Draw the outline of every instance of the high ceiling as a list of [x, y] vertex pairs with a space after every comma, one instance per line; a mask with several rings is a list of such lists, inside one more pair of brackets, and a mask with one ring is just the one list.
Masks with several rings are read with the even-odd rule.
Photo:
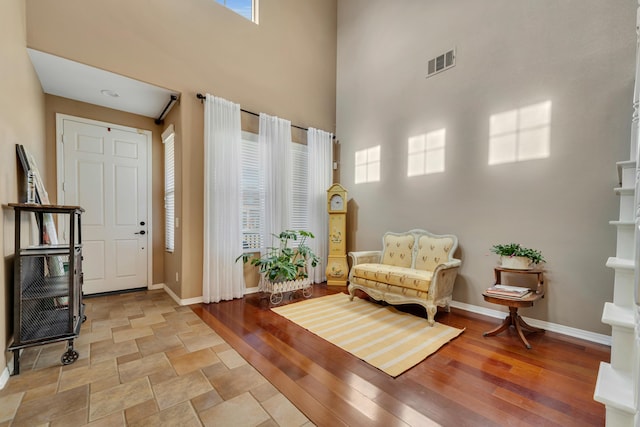
[[27, 48], [30, 57], [45, 93], [101, 106], [157, 119], [169, 103], [172, 95], [180, 96], [176, 92], [76, 62], [43, 52]]

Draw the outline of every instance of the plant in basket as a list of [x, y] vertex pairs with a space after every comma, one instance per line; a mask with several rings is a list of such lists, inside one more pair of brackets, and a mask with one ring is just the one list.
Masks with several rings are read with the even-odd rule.
[[517, 243], [510, 243], [506, 244], [497, 244], [492, 246], [490, 250], [501, 257], [501, 264], [504, 268], [521, 269], [530, 269], [532, 264], [538, 264], [546, 262], [542, 254], [539, 250], [524, 247]]
[[261, 283], [261, 289], [271, 293], [271, 302], [282, 300], [282, 292], [300, 289], [308, 292], [307, 297], [311, 295], [310, 289], [311, 281], [308, 277], [307, 266], [316, 267], [320, 260], [307, 244], [307, 240], [315, 237], [311, 232], [303, 230], [286, 230], [272, 236], [279, 242], [277, 246], [267, 247], [265, 252], [261, 257], [250, 253], [244, 253], [237, 258], [236, 262], [242, 259], [243, 263], [250, 263], [258, 268], [264, 283]]

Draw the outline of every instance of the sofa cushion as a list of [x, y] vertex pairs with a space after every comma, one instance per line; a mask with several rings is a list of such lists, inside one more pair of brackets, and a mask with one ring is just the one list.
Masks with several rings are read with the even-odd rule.
[[[354, 277], [351, 283], [365, 286], [366, 288], [374, 290], [386, 295], [393, 294], [407, 298], [428, 299], [429, 291], [423, 291], [396, 286], [357, 277]], [[374, 299], [382, 299], [375, 297], [374, 295]]]
[[438, 238], [424, 235], [418, 238], [418, 245], [415, 263], [415, 268], [419, 270], [434, 271], [439, 264], [446, 262], [450, 259], [450, 252], [454, 244], [453, 238], [445, 237]]
[[415, 241], [414, 236], [410, 234], [401, 235], [385, 234], [383, 244], [384, 245], [383, 249], [382, 264], [392, 266], [407, 267], [407, 268], [412, 266], [412, 254]]
[[404, 267], [380, 264], [359, 264], [353, 267], [353, 276], [368, 280], [420, 291], [428, 292], [432, 276], [432, 272]]

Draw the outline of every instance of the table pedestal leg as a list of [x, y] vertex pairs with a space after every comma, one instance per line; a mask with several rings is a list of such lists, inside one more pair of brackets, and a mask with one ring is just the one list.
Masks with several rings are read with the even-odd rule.
[[500, 333], [509, 328], [512, 324], [511, 315], [508, 315], [505, 319], [502, 324], [490, 331], [483, 333], [483, 336], [494, 336]]
[[531, 349], [531, 346], [526, 339], [523, 332], [523, 328], [528, 331], [533, 332], [543, 332], [543, 329], [533, 327], [527, 324], [517, 313], [519, 307], [509, 307], [510, 312], [501, 325], [490, 331], [483, 333], [483, 336], [494, 336], [500, 333], [509, 328], [509, 326], [514, 326], [520, 338], [526, 347], [527, 349]]

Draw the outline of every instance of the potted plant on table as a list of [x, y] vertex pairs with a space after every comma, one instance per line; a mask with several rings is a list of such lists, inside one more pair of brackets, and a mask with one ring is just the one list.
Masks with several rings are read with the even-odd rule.
[[282, 301], [283, 292], [302, 289], [305, 297], [311, 296], [311, 280], [308, 276], [307, 268], [309, 264], [313, 267], [317, 266], [320, 260], [307, 245], [307, 239], [315, 237], [311, 232], [303, 230], [285, 230], [274, 236], [278, 241], [278, 246], [268, 247], [263, 255], [259, 256], [249, 253], [245, 253], [239, 256], [236, 261], [242, 259], [243, 263], [248, 263], [258, 267], [261, 278], [259, 290], [271, 293], [271, 303], [276, 304]]
[[510, 243], [508, 244], [497, 244], [492, 246], [490, 250], [501, 257], [501, 266], [505, 268], [516, 269], [531, 269], [532, 264], [538, 264], [546, 261], [539, 250], [522, 247], [519, 243]]

